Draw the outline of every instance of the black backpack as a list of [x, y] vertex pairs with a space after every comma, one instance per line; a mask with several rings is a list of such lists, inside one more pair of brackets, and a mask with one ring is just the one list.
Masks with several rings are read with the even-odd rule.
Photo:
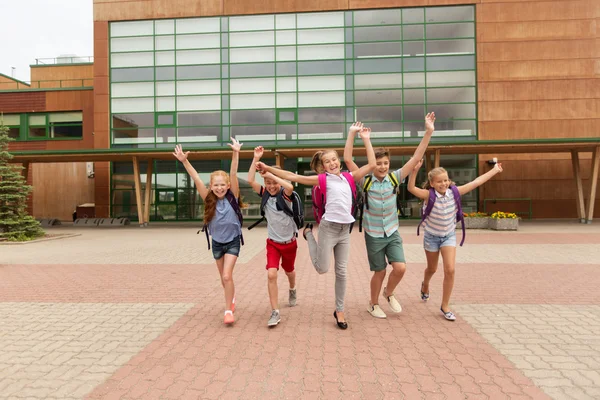
[[[284, 188], [282, 188], [276, 196], [276, 206], [278, 211], [282, 211], [287, 215], [293, 218], [297, 228], [300, 229], [304, 226], [304, 210], [302, 202], [299, 195], [294, 191], [290, 197], [292, 204], [291, 210], [284, 197]], [[268, 200], [272, 197], [268, 191], [263, 186], [260, 196], [262, 197], [260, 209], [261, 218], [248, 227], [249, 230], [261, 223], [265, 218], [265, 207]]]
[[[365, 176], [365, 180], [362, 189], [362, 196], [359, 196], [360, 200], [358, 209], [359, 217], [359, 231], [362, 231], [362, 224], [364, 213], [364, 208], [369, 209], [368, 200], [368, 192], [371, 187], [374, 175], [370, 174]], [[390, 172], [388, 176], [394, 188], [394, 193], [396, 197], [396, 204], [398, 215], [405, 218], [402, 206], [402, 200], [400, 194], [400, 183], [394, 173]]]
[[[235, 197], [231, 190], [227, 190], [225, 197], [227, 199], [237, 216], [241, 226], [243, 226], [243, 216], [239, 204], [239, 200], [235, 198]], [[210, 241], [208, 224], [204, 224], [201, 229], [196, 233], [198, 234], [201, 232], [205, 232], [206, 237], [208, 244], [208, 248], [210, 251]], [[241, 245], [245, 245], [242, 233], [240, 236]]]

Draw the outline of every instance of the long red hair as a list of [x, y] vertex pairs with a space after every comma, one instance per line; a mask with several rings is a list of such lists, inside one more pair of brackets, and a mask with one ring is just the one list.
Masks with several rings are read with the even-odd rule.
[[[214, 193], [209, 186], [209, 191], [204, 201], [204, 223], [208, 225], [214, 217], [216, 212], [216, 206], [218, 198]], [[213, 179], [217, 176], [223, 177], [225, 181], [229, 186], [230, 182], [230, 177], [224, 170], [218, 170], [211, 173], [210, 178], [210, 185], [212, 186]], [[248, 206], [243, 203], [241, 195], [240, 194], [237, 200], [240, 208], [245, 208]]]

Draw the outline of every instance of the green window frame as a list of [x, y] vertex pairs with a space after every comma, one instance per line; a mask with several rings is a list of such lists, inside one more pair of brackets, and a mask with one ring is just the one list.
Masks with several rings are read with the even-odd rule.
[[[155, 125], [157, 128], [160, 127], [175, 127], [177, 119], [176, 120], [176, 115], [175, 111], [171, 112], [159, 112], [155, 113]], [[169, 115], [172, 119], [171, 122], [165, 122], [163, 117], [169, 117]]]
[[[298, 112], [297, 108], [290, 108], [286, 109], [277, 109], [277, 124], [282, 125], [294, 125], [298, 123]], [[292, 114], [293, 118], [289, 119], [291, 113]]]
[[[28, 140], [47, 140], [48, 136], [48, 118], [47, 114], [27, 114], [27, 136]], [[32, 135], [32, 129], [39, 133], [38, 135]], [[40, 122], [43, 117], [43, 123]], [[43, 130], [43, 136], [41, 134]]]

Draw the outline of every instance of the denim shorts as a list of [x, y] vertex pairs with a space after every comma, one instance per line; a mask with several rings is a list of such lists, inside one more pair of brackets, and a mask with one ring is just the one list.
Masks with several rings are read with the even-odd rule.
[[431, 252], [438, 252], [441, 247], [449, 246], [456, 247], [456, 234], [454, 231], [449, 234], [442, 237], [434, 235], [424, 231], [424, 250]]
[[234, 255], [235, 257], [239, 256], [241, 244], [240, 240], [240, 236], [238, 236], [230, 242], [225, 243], [221, 243], [211, 239], [212, 243], [211, 247], [214, 259], [217, 260], [221, 258], [226, 254]]

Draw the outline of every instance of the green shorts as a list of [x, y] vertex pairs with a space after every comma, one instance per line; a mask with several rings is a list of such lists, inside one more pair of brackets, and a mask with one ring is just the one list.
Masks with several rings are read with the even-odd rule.
[[385, 270], [388, 263], [396, 262], [405, 263], [405, 257], [403, 249], [403, 242], [397, 230], [390, 237], [376, 238], [365, 233], [365, 239], [367, 250], [370, 270], [375, 272]]

